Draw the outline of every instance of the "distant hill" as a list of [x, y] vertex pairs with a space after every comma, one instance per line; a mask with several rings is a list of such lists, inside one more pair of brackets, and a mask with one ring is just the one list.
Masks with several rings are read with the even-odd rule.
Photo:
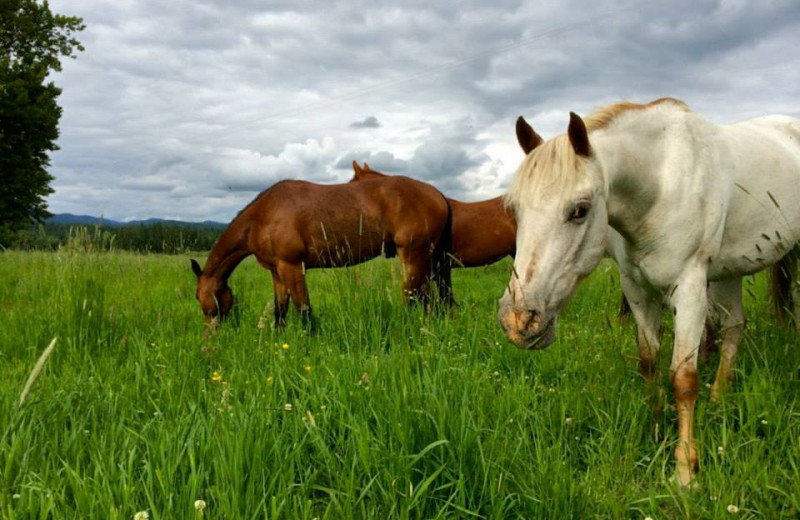
[[67, 225], [83, 225], [88, 226], [101, 225], [111, 227], [119, 227], [161, 224], [173, 226], [201, 227], [216, 228], [225, 228], [228, 224], [209, 220], [201, 222], [190, 222], [153, 218], [123, 222], [114, 220], [86, 215], [76, 215], [68, 213], [56, 214], [45, 221], [49, 223]]

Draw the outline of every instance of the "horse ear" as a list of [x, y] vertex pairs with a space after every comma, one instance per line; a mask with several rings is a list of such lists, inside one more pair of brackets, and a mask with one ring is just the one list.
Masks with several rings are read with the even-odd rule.
[[353, 164], [352, 162], [354, 173], [354, 178], [358, 178], [363, 172], [362, 168], [359, 165], [356, 160], [353, 160]]
[[366, 171], [371, 171], [370, 166], [365, 162], [363, 166], [363, 170]]
[[202, 269], [199, 264], [195, 259], [191, 259], [191, 266], [192, 270], [197, 277], [199, 278], [200, 277], [202, 273]]
[[542, 143], [543, 139], [533, 129], [525, 120], [522, 116], [519, 116], [516, 122], [516, 134], [519, 143], [526, 155]]
[[574, 150], [577, 155], [587, 157], [591, 154], [591, 147], [589, 142], [588, 133], [584, 122], [578, 115], [573, 112], [570, 112], [570, 122], [568, 128], [568, 136]]

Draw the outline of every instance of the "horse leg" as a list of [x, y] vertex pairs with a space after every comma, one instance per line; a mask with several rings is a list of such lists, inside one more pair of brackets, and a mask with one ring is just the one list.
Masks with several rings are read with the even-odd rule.
[[294, 264], [282, 261], [278, 263], [278, 269], [279, 277], [286, 287], [296, 310], [300, 313], [302, 321], [310, 330], [314, 330], [314, 325], [311, 307], [306, 283], [306, 279], [304, 269], [304, 264]]
[[287, 286], [282, 282], [277, 268], [271, 269], [272, 275], [274, 294], [274, 311], [275, 325], [276, 329], [283, 329], [286, 323], [285, 320], [288, 310], [289, 300], [289, 292]]
[[704, 336], [699, 349], [699, 363], [705, 364], [709, 361], [710, 357], [717, 349], [716, 345], [717, 335], [720, 325], [709, 314], [709, 318], [706, 323]]
[[800, 259], [800, 246], [796, 246], [793, 250], [788, 253], [769, 269], [769, 282], [770, 294], [774, 307], [778, 323], [783, 326], [787, 321], [794, 320], [795, 328], [800, 332], [800, 285], [798, 285], [800, 273], [798, 266]]
[[790, 253], [792, 256], [790, 268], [791, 275], [790, 280], [790, 296], [795, 328], [800, 333], [800, 245], [796, 245], [792, 253]]
[[432, 260], [434, 262], [433, 269], [432, 280], [437, 290], [438, 302], [443, 307], [453, 307], [456, 303], [453, 295], [452, 286], [452, 272], [451, 259], [448, 254], [439, 255], [436, 251]]
[[742, 293], [741, 278], [723, 282], [714, 282], [710, 284], [710, 291], [712, 295], [712, 300], [717, 306], [716, 312], [720, 313], [720, 320], [723, 336], [720, 360], [715, 379], [711, 389], [711, 400], [716, 402], [732, 380], [732, 371], [741, 337], [746, 321], [744, 316], [742, 304]]
[[698, 461], [694, 432], [694, 412], [699, 388], [697, 370], [698, 350], [705, 325], [707, 313], [707, 280], [704, 266], [698, 265], [687, 268], [678, 279], [670, 297], [670, 303], [675, 314], [673, 359], [671, 363], [670, 372], [678, 418], [678, 441], [675, 453], [677, 479], [682, 486], [691, 485]]
[[430, 255], [409, 246], [397, 248], [398, 255], [403, 269], [403, 297], [410, 306], [420, 301], [425, 306], [425, 310], [429, 311], [429, 297], [427, 283], [429, 280], [429, 265]]
[[626, 301], [637, 325], [637, 341], [640, 352], [640, 371], [645, 383], [645, 389], [647, 400], [655, 413], [660, 412], [664, 398], [663, 391], [659, 385], [658, 370], [658, 356], [660, 349], [660, 338], [662, 305], [660, 297], [647, 291], [636, 284], [628, 277], [621, 274], [620, 280], [623, 291], [623, 301]]
[[441, 308], [451, 307], [455, 305], [452, 288], [452, 268], [454, 260], [452, 253], [453, 250], [451, 225], [449, 223], [440, 236], [438, 241], [433, 248], [431, 255], [432, 280], [436, 287], [438, 299]]

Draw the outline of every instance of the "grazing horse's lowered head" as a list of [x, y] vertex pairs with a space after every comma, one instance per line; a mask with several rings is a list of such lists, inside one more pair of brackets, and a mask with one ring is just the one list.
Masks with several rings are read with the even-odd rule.
[[215, 324], [226, 319], [229, 314], [234, 302], [234, 297], [232, 292], [225, 279], [204, 274], [197, 260], [191, 259], [191, 268], [197, 278], [197, 283], [196, 298], [200, 304], [203, 312], [206, 324]]
[[515, 177], [506, 202], [514, 209], [517, 221], [517, 249], [513, 271], [508, 287], [500, 302], [498, 319], [508, 339], [520, 348], [529, 349], [546, 348], [555, 338], [558, 314], [581, 280], [591, 272], [604, 255], [608, 223], [605, 199], [604, 180], [600, 165], [592, 150], [584, 121], [572, 113], [567, 134], [544, 143], [521, 117], [517, 122], [517, 138], [527, 155]]

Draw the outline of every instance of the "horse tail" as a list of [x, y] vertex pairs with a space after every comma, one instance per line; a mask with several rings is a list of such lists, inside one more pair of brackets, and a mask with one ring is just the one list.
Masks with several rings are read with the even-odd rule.
[[452, 269], [453, 235], [452, 230], [452, 209], [449, 201], [443, 194], [442, 197], [445, 202], [447, 210], [447, 215], [444, 228], [434, 248], [432, 260], [433, 260], [433, 280], [436, 286], [438, 292], [440, 303], [450, 306], [454, 303], [452, 287], [452, 279], [451, 275]]
[[795, 264], [797, 257], [794, 252], [790, 252], [779, 261], [772, 266], [769, 271], [769, 289], [770, 295], [775, 311], [778, 323], [781, 325], [786, 325], [788, 318], [788, 313], [792, 306], [792, 291], [793, 275]]

